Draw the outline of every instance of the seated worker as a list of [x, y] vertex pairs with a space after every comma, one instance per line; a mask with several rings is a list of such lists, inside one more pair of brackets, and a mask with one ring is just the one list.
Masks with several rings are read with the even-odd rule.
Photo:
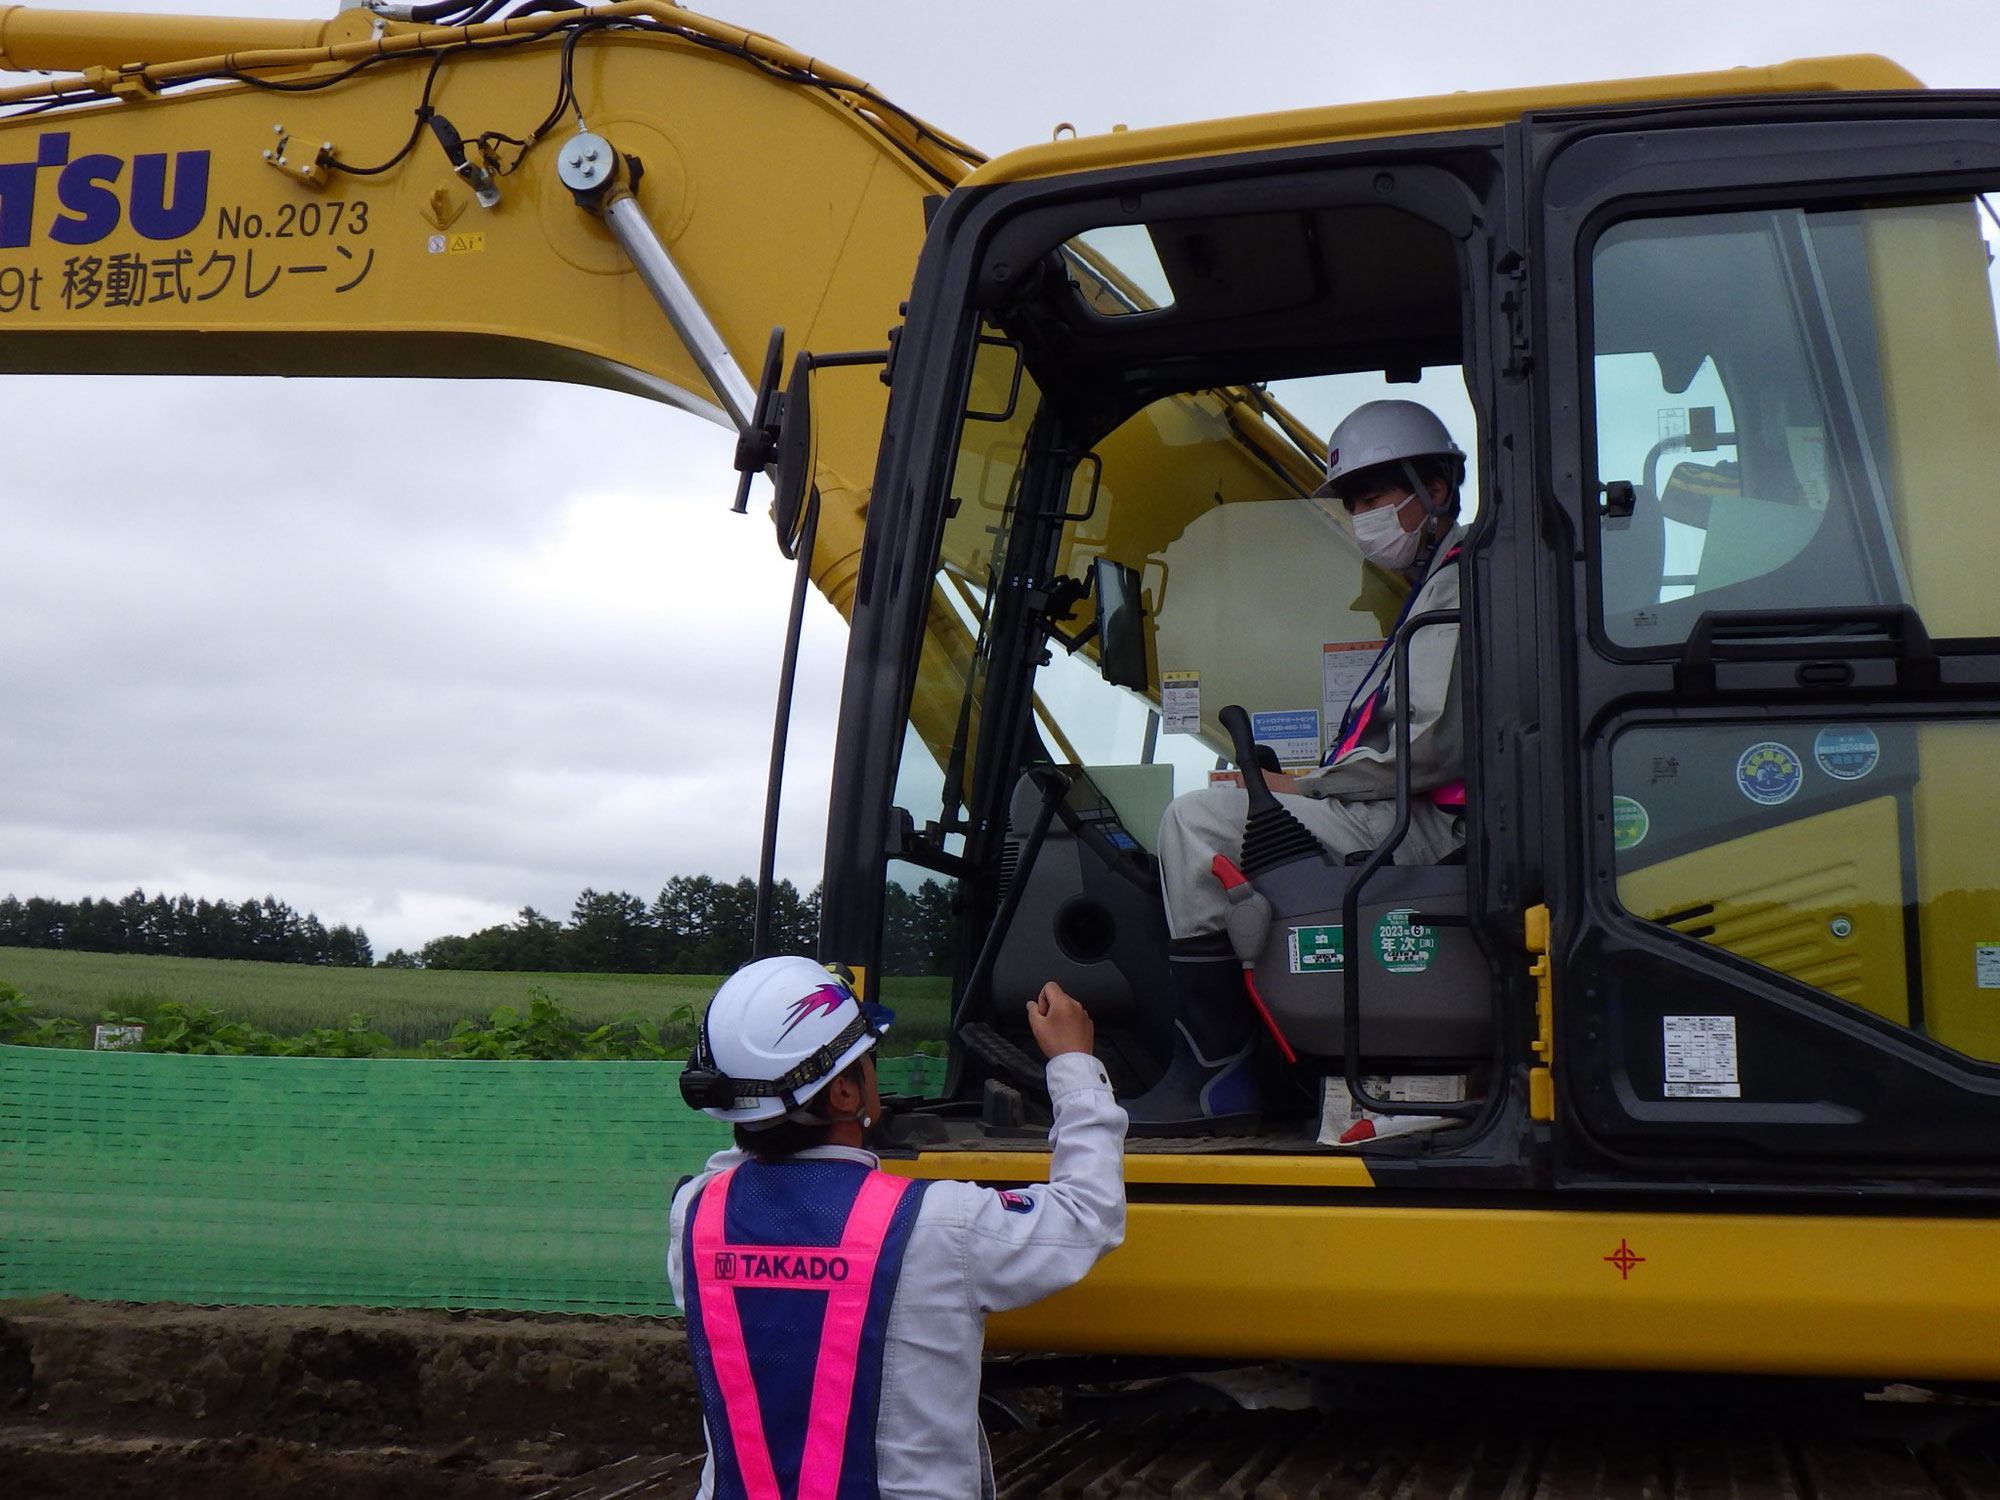
[[[1374, 849], [1395, 824], [1395, 724], [1408, 704], [1412, 801], [1410, 833], [1395, 854], [1398, 863], [1433, 863], [1463, 845], [1463, 739], [1457, 687], [1458, 628], [1442, 624], [1417, 631], [1409, 644], [1410, 691], [1392, 679], [1394, 639], [1413, 615], [1458, 607], [1459, 493], [1465, 456], [1436, 415], [1415, 401], [1387, 400], [1365, 403], [1339, 424], [1329, 440], [1327, 483], [1314, 494], [1340, 500], [1365, 558], [1408, 579], [1412, 591], [1390, 635], [1351, 700], [1322, 768], [1299, 777], [1265, 773], [1273, 790], [1296, 798], [1286, 807], [1335, 857]], [[1259, 1109], [1252, 1051], [1257, 1020], [1225, 929], [1226, 896], [1211, 867], [1217, 853], [1239, 860], [1248, 804], [1244, 791], [1225, 785], [1176, 797], [1162, 819], [1158, 848], [1169, 928], [1175, 1026], [1173, 1058], [1159, 1084], [1126, 1106], [1133, 1133], [1169, 1134], [1246, 1123]]]
[[985, 1314], [1026, 1305], [1079, 1281], [1124, 1236], [1123, 1118], [1093, 1049], [1094, 1026], [1082, 1006], [1052, 982], [1027, 1004], [1027, 1022], [1045, 1054], [1054, 1118], [1048, 1183], [1003, 1192], [960, 1181], [913, 1181], [881, 1172], [862, 1135], [881, 1111], [872, 1053], [889, 1017], [809, 958], [788, 956], [754, 961], [723, 983], [706, 1012], [681, 1088], [688, 1103], [735, 1127], [735, 1143], [678, 1188], [671, 1204], [668, 1267], [676, 1301], [684, 1310], [708, 1448], [699, 1497], [916, 1497], [992, 1495], [995, 1487], [978, 1409]]

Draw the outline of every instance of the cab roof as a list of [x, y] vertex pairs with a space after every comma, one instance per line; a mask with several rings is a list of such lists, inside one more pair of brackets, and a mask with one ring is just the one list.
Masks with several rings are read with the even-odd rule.
[[1895, 62], [1876, 55], [1848, 55], [1721, 71], [1550, 87], [1455, 94], [1399, 101], [1376, 101], [1199, 122], [1059, 140], [1010, 152], [975, 170], [962, 184], [963, 188], [1036, 180], [1070, 173], [1218, 155], [1455, 130], [1499, 127], [1534, 112], [1692, 99], [1922, 89], [1922, 82]]

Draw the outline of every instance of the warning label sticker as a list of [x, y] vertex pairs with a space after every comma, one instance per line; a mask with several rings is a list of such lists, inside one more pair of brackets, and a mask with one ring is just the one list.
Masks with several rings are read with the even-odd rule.
[[1664, 1067], [1664, 1095], [1669, 1098], [1740, 1098], [1739, 1067], [1735, 1016], [1686, 1016], [1663, 1016]]
[[1375, 640], [1350, 642], [1324, 643], [1322, 647], [1322, 712], [1324, 731], [1328, 741], [1324, 749], [1329, 751], [1335, 748], [1332, 742], [1342, 727], [1345, 714], [1354, 696], [1386, 642]]
[[1162, 732], [1170, 734], [1198, 734], [1200, 730], [1200, 677], [1198, 671], [1161, 672], [1160, 708]]
[[1981, 989], [2000, 989], [2000, 943], [1976, 945], [1975, 950], [1976, 986]]

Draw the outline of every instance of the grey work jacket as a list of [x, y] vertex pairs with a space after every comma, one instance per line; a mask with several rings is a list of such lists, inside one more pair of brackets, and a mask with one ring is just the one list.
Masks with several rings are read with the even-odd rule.
[[[1459, 686], [1459, 627], [1454, 624], [1425, 627], [1412, 635], [1409, 648], [1410, 779], [1413, 792], [1423, 793], [1464, 780], [1464, 736]], [[1332, 764], [1298, 777], [1298, 790], [1306, 796], [1354, 801], [1388, 800], [1395, 796], [1395, 720], [1403, 710], [1403, 684], [1392, 679], [1393, 652], [1385, 651], [1355, 695], [1365, 700], [1388, 675], [1391, 679], [1383, 702], [1357, 745]], [[1404, 622], [1431, 611], [1459, 608], [1459, 560], [1445, 560], [1462, 542], [1465, 528], [1455, 527], [1439, 542]]]

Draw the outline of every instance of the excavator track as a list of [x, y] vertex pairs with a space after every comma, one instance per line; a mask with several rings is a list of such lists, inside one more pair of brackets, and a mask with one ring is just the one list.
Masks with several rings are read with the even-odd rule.
[[[675, 1321], [404, 1309], [141, 1306], [54, 1298], [0, 1305], [0, 1496], [60, 1500], [131, 1494], [253, 1500], [314, 1495], [394, 1495], [403, 1500], [668, 1500], [695, 1495], [702, 1465], [699, 1409], [683, 1331]], [[985, 1362], [983, 1412], [1000, 1497], [1157, 1497], [1560, 1500], [1597, 1496], [1676, 1500], [2000, 1500], [2000, 1390], [1764, 1377], [1288, 1363], [1196, 1366], [1146, 1357], [998, 1355]]]
[[[1090, 1500], [1148, 1497], [1188, 1500], [1579, 1500], [1589, 1496], [1676, 1500], [1978, 1500], [2000, 1496], [2000, 1406], [1937, 1399], [1933, 1393], [1890, 1391], [1889, 1397], [1776, 1409], [1701, 1407], [1608, 1413], [1578, 1408], [1552, 1419], [1446, 1405], [1430, 1412], [1240, 1410], [1122, 1415], [1015, 1431], [992, 1440], [998, 1500], [1053, 1496]], [[700, 1459], [682, 1456], [626, 1459], [543, 1493], [544, 1500], [681, 1500], [697, 1493]]]

